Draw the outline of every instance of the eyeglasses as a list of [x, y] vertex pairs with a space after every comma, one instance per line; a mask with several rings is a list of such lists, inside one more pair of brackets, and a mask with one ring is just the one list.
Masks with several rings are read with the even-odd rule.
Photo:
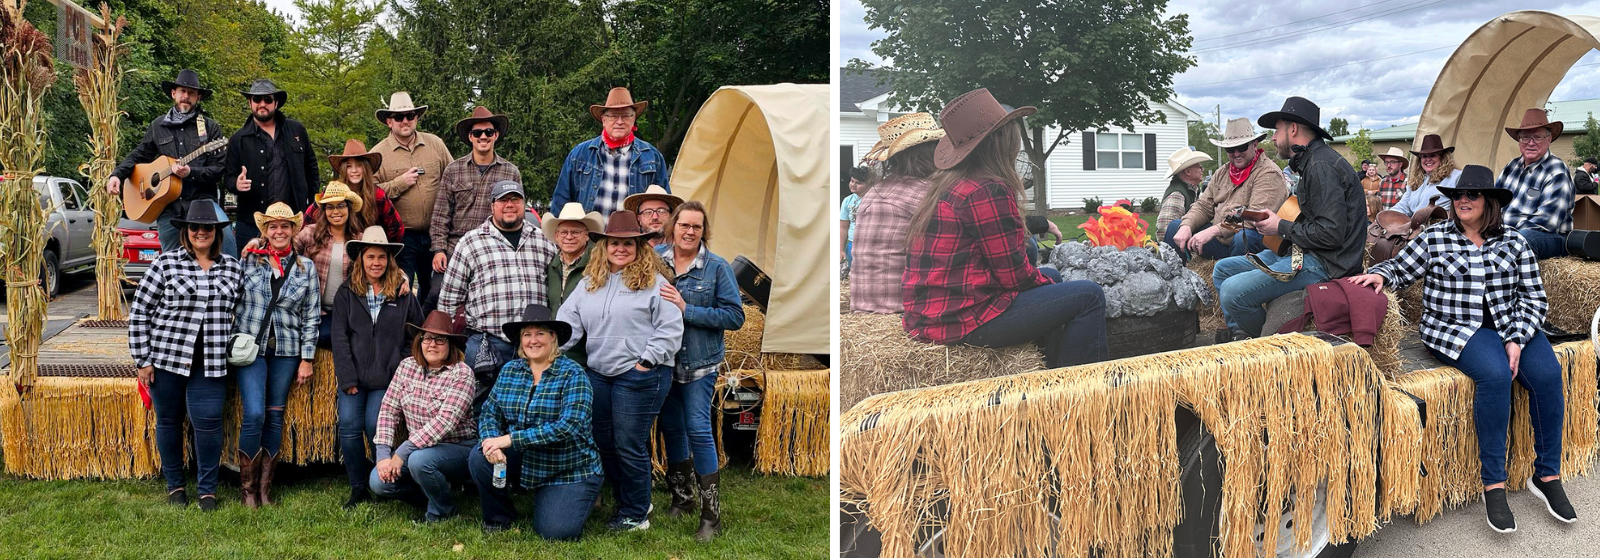
[[348, 210], [349, 204], [345, 202], [336, 202], [334, 203], [327, 203], [323, 205], [324, 210]]
[[1251, 148], [1247, 145], [1243, 146], [1239, 146], [1235, 147], [1224, 148], [1225, 152], [1230, 154], [1247, 152]]
[[421, 336], [421, 343], [428, 344], [440, 345], [448, 343], [448, 339], [442, 336], [430, 334]]
[[498, 131], [494, 128], [490, 128], [486, 129], [475, 129], [470, 131], [469, 135], [474, 138], [478, 138], [491, 137], [497, 135]]
[[634, 118], [636, 114], [630, 112], [621, 114], [613, 113], [602, 113], [602, 120], [617, 121], [622, 121]]
[[702, 231], [704, 228], [704, 226], [700, 224], [680, 224], [675, 224], [675, 229], [684, 230], [694, 232]]
[[661, 208], [653, 208], [651, 209], [644, 209], [639, 212], [640, 216], [660, 215], [662, 216], [670, 214], [672, 210]]
[[187, 230], [193, 232], [214, 232], [217, 227], [213, 224], [187, 224]]
[[277, 99], [275, 96], [268, 95], [264, 96], [260, 95], [252, 95], [247, 97], [251, 103], [264, 104], [275, 103]]
[[417, 119], [419, 115], [413, 112], [406, 113], [396, 114], [391, 115], [391, 119], [404, 122], [407, 121], [411, 121]]
[[578, 230], [574, 231], [568, 230], [561, 230], [556, 232], [556, 237], [573, 238], [581, 237], [587, 234], [587, 230]]
[[1551, 136], [1545, 135], [1529, 135], [1527, 136], [1518, 136], [1517, 140], [1519, 144], [1534, 144], [1548, 140], [1552, 137]]
[[1476, 201], [1480, 198], [1481, 194], [1479, 191], [1473, 190], [1469, 190], [1465, 191], [1452, 191], [1448, 196], [1451, 201], [1464, 199], [1470, 202], [1472, 201]]

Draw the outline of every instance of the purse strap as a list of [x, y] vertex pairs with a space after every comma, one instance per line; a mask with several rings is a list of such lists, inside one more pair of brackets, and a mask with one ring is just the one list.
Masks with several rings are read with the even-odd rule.
[[291, 254], [291, 261], [288, 266], [280, 277], [271, 280], [271, 293], [264, 317], [255, 334], [255, 337], [259, 344], [266, 327], [269, 322], [283, 285], [286, 281], [288, 276], [293, 272], [298, 261], [298, 255]]

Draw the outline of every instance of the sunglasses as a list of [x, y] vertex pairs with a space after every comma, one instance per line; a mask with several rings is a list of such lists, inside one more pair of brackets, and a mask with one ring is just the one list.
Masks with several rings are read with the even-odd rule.
[[214, 232], [218, 228], [213, 224], [187, 224], [187, 230], [193, 232]]
[[1251, 148], [1248, 146], [1239, 146], [1235, 147], [1224, 148], [1225, 152], [1231, 154], [1238, 153], [1242, 153], [1247, 151]]
[[1470, 202], [1473, 201], [1477, 201], [1481, 195], [1480, 191], [1470, 190], [1466, 191], [1452, 191], [1448, 196], [1451, 201], [1464, 199]]
[[411, 113], [393, 114], [390, 118], [397, 121], [411, 121], [417, 119], [419, 115], [413, 112]]
[[264, 96], [258, 95], [248, 96], [249, 101], [253, 103], [263, 104], [274, 103], [276, 102], [276, 97], [269, 95]]
[[494, 128], [489, 128], [487, 129], [475, 129], [470, 131], [469, 135], [474, 138], [494, 137], [499, 132]]

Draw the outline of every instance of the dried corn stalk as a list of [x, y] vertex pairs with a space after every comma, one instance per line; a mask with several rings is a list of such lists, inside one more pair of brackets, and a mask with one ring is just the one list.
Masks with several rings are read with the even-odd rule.
[[[118, 59], [126, 50], [126, 45], [119, 42], [120, 34], [127, 24], [126, 19], [118, 17], [114, 24], [94, 36], [91, 68], [79, 70], [74, 78], [80, 101], [84, 108], [92, 130], [88, 141], [92, 157], [79, 171], [89, 180], [90, 201], [96, 220], [92, 241], [97, 255], [96, 270], [99, 318], [103, 320], [125, 319], [128, 313], [121, 288], [124, 276], [123, 237], [116, 228], [122, 213], [121, 200], [102, 188], [117, 163], [118, 145], [118, 127], [123, 114], [119, 109], [118, 93], [123, 71]], [[109, 6], [101, 4], [102, 19], [112, 21]]]
[[39, 278], [45, 239], [45, 212], [33, 187], [33, 177], [39, 173], [45, 144], [43, 98], [54, 80], [50, 43], [47, 37], [22, 18], [21, 6], [7, 2], [0, 6], [0, 174], [7, 178], [0, 188], [0, 262], [6, 283], [8, 320], [6, 336], [11, 345], [12, 383], [31, 388], [37, 373], [37, 361], [47, 303]]

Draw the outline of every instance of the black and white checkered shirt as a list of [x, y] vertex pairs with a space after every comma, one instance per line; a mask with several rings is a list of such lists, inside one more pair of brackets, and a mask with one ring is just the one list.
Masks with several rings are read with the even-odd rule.
[[224, 255], [208, 270], [202, 269], [186, 249], [180, 248], [161, 254], [152, 264], [139, 284], [130, 307], [128, 346], [136, 367], [152, 366], [170, 373], [189, 376], [191, 369], [196, 340], [203, 335], [202, 346], [204, 354], [203, 371], [205, 377], [221, 377], [227, 374], [225, 359], [241, 282], [242, 269], [235, 257]]
[[628, 176], [630, 172], [629, 161], [632, 144], [630, 143], [615, 149], [602, 147], [600, 160], [602, 165], [601, 180], [595, 196], [594, 209], [600, 213], [603, 218], [608, 217], [613, 212], [624, 209], [624, 202], [630, 191]]
[[1495, 187], [1509, 189], [1515, 194], [1512, 200], [1503, 210], [1503, 221], [1506, 228], [1513, 229], [1539, 229], [1549, 233], [1566, 234], [1572, 230], [1572, 211], [1574, 204], [1574, 186], [1567, 165], [1559, 158], [1547, 152], [1545, 157], [1531, 165], [1525, 165], [1520, 155], [1507, 164], [1495, 181]]
[[1425, 274], [1423, 319], [1420, 332], [1423, 343], [1437, 351], [1457, 360], [1468, 339], [1484, 324], [1484, 310], [1493, 316], [1493, 326], [1504, 341], [1525, 345], [1544, 322], [1548, 306], [1535, 255], [1524, 238], [1514, 230], [1508, 229], [1503, 235], [1488, 239], [1483, 247], [1477, 247], [1462, 234], [1452, 220], [1430, 226], [1395, 257], [1371, 267], [1368, 272], [1384, 276], [1385, 285], [1396, 291], [1403, 290]]

